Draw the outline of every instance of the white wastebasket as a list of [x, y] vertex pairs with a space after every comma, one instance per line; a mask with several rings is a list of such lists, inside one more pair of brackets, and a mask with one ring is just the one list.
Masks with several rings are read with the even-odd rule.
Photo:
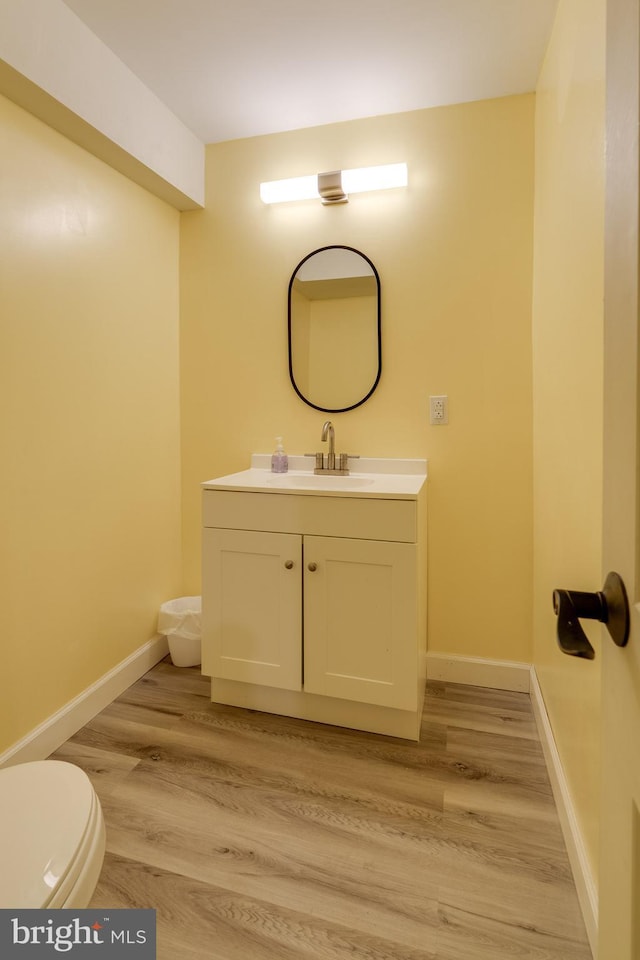
[[158, 632], [167, 637], [171, 659], [174, 665], [181, 667], [193, 666], [201, 663], [201, 596], [177, 598], [166, 602], [161, 605], [158, 618]]

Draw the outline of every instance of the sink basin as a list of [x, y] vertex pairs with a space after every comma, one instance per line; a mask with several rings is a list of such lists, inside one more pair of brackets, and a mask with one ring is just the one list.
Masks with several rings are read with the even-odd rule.
[[283, 496], [316, 497], [339, 497], [357, 499], [416, 499], [426, 479], [426, 461], [371, 458], [359, 458], [357, 472], [345, 475], [315, 474], [308, 455], [289, 455], [289, 472], [284, 474], [271, 474], [271, 454], [252, 454], [251, 468], [203, 482], [203, 489], [249, 492], [260, 492]]
[[270, 485], [282, 487], [318, 489], [352, 489], [363, 488], [373, 484], [373, 478], [354, 475], [302, 475], [284, 474], [271, 477], [267, 482]]

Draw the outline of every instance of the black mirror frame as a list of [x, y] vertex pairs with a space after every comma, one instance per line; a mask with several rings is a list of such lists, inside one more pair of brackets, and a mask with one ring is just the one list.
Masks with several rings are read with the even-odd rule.
[[[355, 409], [363, 404], [371, 397], [379, 382], [382, 370], [381, 314], [381, 288], [379, 274], [371, 259], [359, 250], [350, 246], [338, 244], [331, 244], [312, 251], [297, 264], [290, 278], [288, 289], [288, 351], [289, 373], [292, 385], [299, 398], [305, 403], [315, 409], [323, 412], [334, 413], [345, 412]], [[304, 396], [296, 384], [293, 370], [291, 317], [291, 297], [294, 280], [299, 270], [305, 262], [313, 256], [324, 251], [335, 249], [341, 249], [355, 253], [367, 262], [371, 268], [376, 281], [377, 295], [377, 348], [378, 362], [377, 373], [373, 384], [367, 394], [357, 402], [346, 407], [338, 408], [330, 408], [317, 405]]]

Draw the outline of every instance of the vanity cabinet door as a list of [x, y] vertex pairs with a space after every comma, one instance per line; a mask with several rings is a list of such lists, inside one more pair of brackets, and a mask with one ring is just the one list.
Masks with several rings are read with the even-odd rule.
[[203, 551], [202, 672], [213, 677], [300, 691], [302, 684], [301, 613], [301, 569], [302, 539], [299, 535], [207, 528], [203, 532]]
[[306, 692], [408, 710], [417, 707], [417, 633], [416, 549], [415, 544], [308, 536], [304, 538], [304, 688]]

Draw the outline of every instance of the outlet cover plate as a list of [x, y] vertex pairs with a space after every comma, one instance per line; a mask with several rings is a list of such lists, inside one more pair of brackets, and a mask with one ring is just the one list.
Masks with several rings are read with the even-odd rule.
[[430, 425], [444, 425], [448, 424], [448, 396], [444, 395], [430, 396]]

